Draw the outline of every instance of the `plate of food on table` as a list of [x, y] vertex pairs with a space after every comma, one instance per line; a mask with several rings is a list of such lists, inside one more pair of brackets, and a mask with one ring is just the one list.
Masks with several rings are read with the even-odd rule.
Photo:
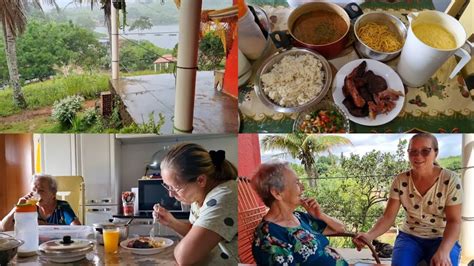
[[350, 120], [358, 124], [369, 126], [377, 126], [385, 124], [393, 120], [401, 111], [403, 107], [405, 98], [405, 93], [403, 84], [399, 76], [392, 68], [385, 64], [375, 60], [367, 59], [359, 59], [350, 62], [343, 66], [336, 74], [333, 87], [333, 97], [334, 101], [347, 115]]
[[170, 239], [161, 237], [136, 237], [138, 238], [133, 238], [122, 241], [120, 244], [121, 247], [132, 252], [132, 253], [142, 255], [148, 255], [155, 254], [160, 252], [164, 249], [168, 247], [173, 245], [174, 241]]

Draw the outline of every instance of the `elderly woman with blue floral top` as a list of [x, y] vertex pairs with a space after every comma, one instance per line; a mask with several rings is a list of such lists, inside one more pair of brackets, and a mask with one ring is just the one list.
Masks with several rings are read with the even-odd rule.
[[[335, 250], [328, 246], [329, 242], [325, 235], [333, 233], [344, 232], [344, 225], [339, 221], [323, 213], [319, 205], [315, 199], [305, 199], [301, 197], [304, 188], [293, 170], [289, 167], [288, 163], [275, 162], [261, 165], [252, 179], [252, 185], [263, 201], [270, 209], [256, 229], [254, 242], [252, 249], [253, 255], [258, 265], [322, 265], [326, 266], [337, 265], [348, 265]], [[294, 211], [299, 206], [303, 206], [307, 212]]]
[[413, 136], [410, 141], [408, 151], [409, 160], [411, 165], [411, 170], [400, 174], [393, 181], [388, 202], [383, 215], [369, 232], [360, 234], [354, 241], [359, 249], [364, 245], [358, 238], [364, 238], [370, 242], [387, 231], [394, 222], [401, 206], [405, 209], [405, 220], [395, 241], [392, 259], [392, 266], [414, 266], [424, 260], [431, 266], [458, 266], [461, 248], [457, 241], [460, 233], [461, 217], [462, 189], [459, 177], [454, 173], [439, 166], [435, 161], [438, 154], [438, 141], [433, 135], [426, 133], [420, 133]]
[[[35, 193], [39, 196], [39, 200], [36, 205], [38, 216], [38, 224], [43, 225], [82, 225], [67, 201], [57, 200], [56, 195], [58, 186], [56, 180], [51, 175], [43, 174], [35, 174], [33, 177], [33, 187], [32, 191], [18, 200], [18, 204], [25, 204], [32, 198]], [[2, 219], [1, 224], [4, 230], [8, 231], [14, 229], [14, 215], [16, 208], [14, 208]]]

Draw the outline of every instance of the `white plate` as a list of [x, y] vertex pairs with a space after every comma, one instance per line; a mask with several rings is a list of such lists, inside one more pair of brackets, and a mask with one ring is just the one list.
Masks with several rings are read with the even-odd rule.
[[[377, 126], [385, 124], [393, 120], [402, 110], [404, 103], [405, 95], [403, 83], [397, 73], [390, 67], [385, 64], [375, 60], [367, 59], [358, 59], [345, 64], [336, 74], [333, 86], [333, 97], [334, 101], [347, 115], [350, 120], [358, 124], [369, 126]], [[354, 117], [342, 103], [345, 98], [342, 91], [345, 77], [351, 73], [362, 61], [366, 61], [367, 63], [366, 71], [371, 70], [377, 75], [381, 76], [386, 80], [388, 87], [394, 90], [399, 91], [403, 94], [396, 102], [395, 108], [386, 114], [381, 113], [377, 115], [375, 119], [371, 119], [368, 117]]]
[[172, 246], [174, 242], [173, 240], [167, 238], [157, 237], [152, 238], [156, 241], [164, 241], [165, 243], [162, 247], [158, 248], [131, 248], [127, 247], [127, 245], [130, 241], [134, 241], [140, 238], [133, 238], [122, 241], [120, 244], [121, 247], [127, 250], [130, 250], [132, 253], [142, 255], [148, 255], [155, 254], [160, 252], [166, 248]]

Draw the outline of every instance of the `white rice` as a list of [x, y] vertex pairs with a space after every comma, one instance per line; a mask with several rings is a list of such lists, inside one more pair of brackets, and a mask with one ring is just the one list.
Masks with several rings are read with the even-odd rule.
[[277, 104], [284, 107], [293, 107], [302, 105], [315, 98], [321, 91], [323, 87], [324, 75], [322, 68], [322, 62], [313, 56], [308, 54], [294, 56], [290, 55], [284, 56], [280, 62], [274, 65], [271, 71], [262, 75], [261, 77], [264, 93]]

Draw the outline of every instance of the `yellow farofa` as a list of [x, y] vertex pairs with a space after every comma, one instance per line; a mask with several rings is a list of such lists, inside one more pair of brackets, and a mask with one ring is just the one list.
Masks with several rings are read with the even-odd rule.
[[441, 49], [456, 49], [456, 41], [454, 37], [448, 30], [441, 26], [436, 24], [430, 23], [422, 23], [417, 25], [413, 26], [413, 31], [416, 37], [426, 44], [434, 48]]
[[387, 25], [383, 25], [371, 22], [370, 22], [358, 28], [357, 33], [362, 42], [371, 48], [377, 51], [384, 52], [394, 52], [402, 48], [402, 44], [397, 37], [389, 28]]
[[163, 240], [159, 241], [152, 239], [150, 239], [150, 243], [153, 247], [154, 248], [160, 248], [164, 246], [165, 245], [165, 241]]

